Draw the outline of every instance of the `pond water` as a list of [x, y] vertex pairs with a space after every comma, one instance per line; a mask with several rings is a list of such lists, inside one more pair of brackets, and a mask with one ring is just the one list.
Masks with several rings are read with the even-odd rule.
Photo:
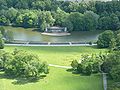
[[78, 31], [80, 32], [76, 31], [71, 33], [71, 35], [67, 36], [59, 36], [61, 37], [55, 36], [50, 36], [42, 35], [41, 32], [33, 31], [32, 32], [33, 28], [23, 29], [25, 28], [17, 27], [18, 28], [14, 27], [6, 26], [5, 28], [6, 30], [10, 30], [14, 32], [13, 33], [14, 40], [19, 40], [28, 41], [32, 41], [47, 42], [81, 42], [96, 41], [98, 37], [98, 35], [102, 32], [104, 31]]

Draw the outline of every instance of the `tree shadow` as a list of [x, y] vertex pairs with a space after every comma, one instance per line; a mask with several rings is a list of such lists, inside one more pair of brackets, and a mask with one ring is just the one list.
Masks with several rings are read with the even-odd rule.
[[4, 72], [1, 71], [0, 74], [0, 79], [15, 79], [13, 77], [5, 75]]
[[68, 72], [71, 72], [73, 74], [81, 74], [77, 72], [78, 71], [73, 69], [73, 68], [65, 70]]
[[45, 75], [40, 75], [40, 77], [39, 78], [35, 78], [31, 77], [27, 78], [19, 77], [17, 78], [5, 75], [4, 72], [0, 72], [0, 79], [9, 79], [14, 80], [12, 83], [12, 84], [17, 85], [22, 85], [30, 83], [35, 83], [39, 81], [41, 79], [43, 79], [47, 76]]
[[86, 74], [81, 73], [76, 70], [75, 71], [72, 67], [72, 69], [68, 69], [65, 71], [70, 72], [73, 74], [79, 75], [82, 76], [91, 76]]
[[46, 76], [47, 75], [42, 75], [38, 78], [32, 78], [34, 77], [25, 78], [16, 78], [15, 81], [12, 82], [12, 84], [17, 85], [22, 85], [30, 83], [35, 83], [39, 81], [40, 79], [44, 79]]

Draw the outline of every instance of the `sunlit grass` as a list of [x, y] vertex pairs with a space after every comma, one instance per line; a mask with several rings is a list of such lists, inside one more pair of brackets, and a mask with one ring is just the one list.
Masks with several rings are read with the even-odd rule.
[[8, 46], [4, 48], [6, 49], [4, 50], [11, 52], [16, 48], [20, 50], [24, 50], [31, 53], [39, 56], [39, 57], [42, 61], [46, 61], [51, 64], [65, 65], [69, 66], [72, 60], [79, 60], [81, 56], [81, 54], [87, 54], [98, 53], [103, 52], [106, 50], [104, 49], [98, 49], [95, 47], [81, 47], [77, 46], [76, 48], [76, 46], [72, 46], [71, 48], [71, 46], [67, 47], [66, 46], [62, 47], [64, 46], [60, 47], [25, 47], [21, 46], [21, 47]]
[[[38, 82], [20, 83], [16, 84], [16, 80], [11, 79], [7, 79], [4, 77], [2, 77], [2, 73], [0, 73], [0, 90], [103, 90], [102, 81], [102, 76], [99, 74], [94, 74], [90, 76], [82, 76], [79, 74], [73, 74], [70, 72], [66, 71], [66, 69], [51, 67], [50, 68], [50, 72], [47, 76], [42, 79], [41, 78]], [[6, 46], [4, 50], [10, 52], [11, 52], [16, 48], [20, 50], [24, 50], [31, 53], [39, 56], [41, 60], [46, 61], [49, 63], [54, 64], [63, 65], [67, 65], [69, 66], [72, 60], [79, 60], [81, 54], [88, 54], [104, 52], [106, 50], [104, 49], [97, 49], [94, 47], [22, 47]]]

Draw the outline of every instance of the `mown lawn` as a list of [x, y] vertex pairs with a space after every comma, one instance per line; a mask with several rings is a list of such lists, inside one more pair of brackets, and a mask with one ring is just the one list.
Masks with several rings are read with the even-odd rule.
[[[0, 73], [0, 90], [103, 90], [102, 80], [102, 76], [99, 74], [94, 74], [90, 76], [82, 76], [78, 74], [73, 74], [70, 72], [66, 71], [66, 69], [51, 67], [50, 68], [50, 72], [47, 76], [42, 79], [41, 79], [37, 82], [29, 82], [21, 81], [17, 83], [16, 80], [10, 79], [8, 79], [2, 76], [2, 73]], [[25, 50], [34, 54], [40, 55], [39, 56], [42, 60], [46, 60], [48, 63], [62, 65], [70, 65], [71, 61], [75, 59], [80, 59], [80, 55], [88, 53], [87, 54], [103, 52], [106, 50], [101, 49], [97, 49], [94, 47], [18, 47], [8, 46], [4, 48], [6, 49], [4, 50], [12, 52], [14, 48], [16, 48], [20, 49]]]
[[103, 90], [102, 85], [102, 79], [100, 75], [84, 76], [77, 75], [75, 74], [71, 74], [71, 72], [68, 72], [64, 69], [51, 67], [50, 69], [50, 73], [43, 79], [41, 79], [37, 82], [31, 83], [24, 82], [20, 82], [16, 83], [16, 80], [1, 78], [0, 81], [0, 90]]
[[39, 56], [39, 57], [42, 61], [46, 61], [50, 64], [65, 65], [69, 66], [72, 60], [80, 60], [81, 54], [87, 54], [98, 53], [103, 52], [106, 50], [104, 49], [96, 49], [96, 47], [80, 47], [74, 46], [70, 47], [72, 46], [53, 47], [22, 47], [24, 46], [20, 47], [22, 46], [18, 47], [20, 46], [16, 47], [12, 46], [8, 46], [4, 48], [6, 49], [5, 50], [10, 52], [14, 50], [16, 48], [20, 50], [24, 50], [31, 53]]

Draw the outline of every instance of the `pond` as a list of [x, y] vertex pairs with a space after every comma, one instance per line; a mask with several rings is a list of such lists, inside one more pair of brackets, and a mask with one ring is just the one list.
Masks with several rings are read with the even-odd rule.
[[31, 41], [46, 42], [81, 42], [96, 41], [98, 37], [98, 35], [102, 32], [104, 31], [78, 31], [80, 32], [76, 31], [72, 32], [71, 35], [67, 36], [60, 36], [62, 37], [55, 36], [57, 37], [53, 36], [50, 36], [42, 35], [41, 32], [33, 31], [32, 32], [33, 28], [23, 29], [25, 28], [17, 27], [5, 26], [6, 31], [7, 30], [9, 30], [13, 31], [13, 34], [14, 40], [20, 40], [27, 41]]

